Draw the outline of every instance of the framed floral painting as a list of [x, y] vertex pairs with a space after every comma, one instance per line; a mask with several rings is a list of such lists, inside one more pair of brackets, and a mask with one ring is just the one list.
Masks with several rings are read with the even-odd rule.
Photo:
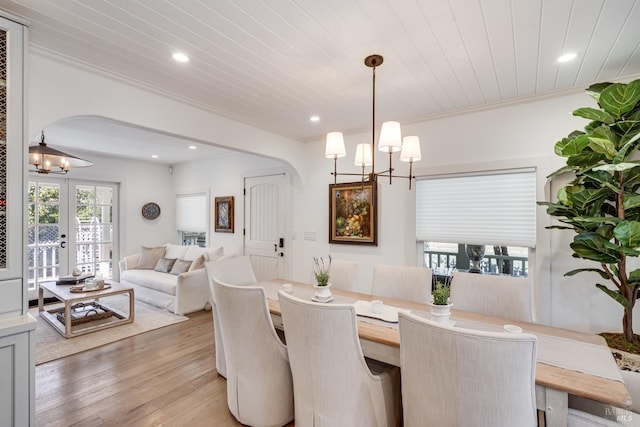
[[329, 212], [330, 216], [329, 229], [329, 243], [377, 245], [377, 193], [375, 183], [370, 182], [358, 183], [330, 184], [329, 189]]
[[233, 195], [228, 197], [215, 197], [215, 232], [225, 232], [234, 233], [234, 199]]

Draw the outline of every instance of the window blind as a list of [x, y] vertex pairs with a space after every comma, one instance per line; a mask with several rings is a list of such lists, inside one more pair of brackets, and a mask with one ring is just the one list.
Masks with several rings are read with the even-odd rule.
[[440, 177], [418, 180], [416, 184], [416, 241], [530, 247], [535, 247], [536, 216], [536, 171], [528, 171], [500, 172], [467, 176]]
[[176, 196], [176, 226], [178, 231], [201, 232], [207, 232], [207, 199], [206, 194], [202, 193], [200, 194], [196, 194], [180, 195]]

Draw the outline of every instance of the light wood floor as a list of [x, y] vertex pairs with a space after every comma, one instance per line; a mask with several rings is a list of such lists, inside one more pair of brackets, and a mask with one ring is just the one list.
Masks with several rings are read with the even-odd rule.
[[36, 366], [36, 420], [38, 426], [191, 426], [213, 426], [218, 427], [241, 426], [228, 411], [226, 397], [226, 380], [218, 375], [215, 369], [213, 330], [210, 310], [189, 314], [190, 320], [122, 340], [118, 342]]

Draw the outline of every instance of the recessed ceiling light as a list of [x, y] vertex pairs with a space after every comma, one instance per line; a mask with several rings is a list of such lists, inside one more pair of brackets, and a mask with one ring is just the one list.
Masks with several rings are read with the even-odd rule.
[[320, 121], [320, 117], [316, 115], [312, 115], [309, 120], [312, 122], [318, 122]]
[[154, 154], [150, 156], [153, 157], [151, 158], [157, 159], [158, 157], [159, 156]]
[[557, 59], [558, 62], [561, 63], [570, 61], [576, 58], [577, 57], [577, 53], [572, 53], [574, 52], [570, 53], [564, 54]]
[[194, 145], [190, 145], [188, 148], [191, 150], [196, 150], [197, 147]]
[[172, 55], [172, 56], [175, 61], [183, 63], [189, 62], [190, 58], [185, 54], [180, 52], [177, 52]]

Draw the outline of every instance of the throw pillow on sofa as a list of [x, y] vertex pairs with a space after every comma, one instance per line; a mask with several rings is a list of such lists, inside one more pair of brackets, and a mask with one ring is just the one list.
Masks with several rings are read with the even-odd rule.
[[173, 266], [177, 259], [173, 258], [165, 258], [158, 260], [154, 269], [156, 271], [164, 273], [168, 273], [172, 270]]
[[154, 269], [158, 261], [163, 258], [166, 250], [165, 246], [161, 247], [148, 247], [142, 246], [140, 251], [137, 265], [133, 268], [138, 269]]
[[172, 269], [170, 270], [170, 274], [174, 275], [178, 275], [187, 272], [192, 263], [192, 261], [188, 261], [180, 259], [177, 259], [173, 265]]

